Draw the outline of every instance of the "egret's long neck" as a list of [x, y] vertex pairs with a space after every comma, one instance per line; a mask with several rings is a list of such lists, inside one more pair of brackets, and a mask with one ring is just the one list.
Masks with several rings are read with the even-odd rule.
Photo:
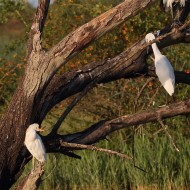
[[153, 43], [152, 46], [152, 47], [155, 57], [158, 55], [161, 55], [161, 53], [156, 44], [157, 43]]

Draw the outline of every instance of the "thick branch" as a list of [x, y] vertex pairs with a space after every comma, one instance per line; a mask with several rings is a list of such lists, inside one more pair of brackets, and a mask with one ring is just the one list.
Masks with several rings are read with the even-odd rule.
[[[87, 45], [102, 35], [106, 32], [112, 29], [119, 24], [132, 17], [144, 8], [153, 2], [153, 0], [148, 0], [144, 1], [138, 0], [134, 0], [133, 3], [130, 1], [126, 1], [122, 3], [110, 10], [91, 21], [72, 32], [67, 36], [59, 43], [47, 52], [41, 51], [40, 36], [40, 32], [34, 21], [34, 25], [33, 23], [31, 34], [33, 34], [33, 27], [34, 29], [34, 33], [31, 44], [33, 46], [33, 50], [30, 55], [33, 59], [28, 59], [28, 64], [31, 66], [27, 68], [26, 73], [26, 77], [32, 73], [34, 75], [33, 79], [37, 80], [38, 84], [35, 86], [39, 89], [38, 100], [42, 99], [41, 98], [42, 93], [43, 94], [46, 87], [49, 83], [56, 72], [59, 68], [61, 66], [78, 53]], [[34, 90], [28, 88], [33, 81], [29, 80], [24, 84], [27, 90], [27, 94], [34, 93], [36, 89]], [[34, 64], [34, 60], [38, 62], [38, 64]], [[42, 3], [48, 3], [44, 0], [43, 0]], [[41, 82], [41, 84], [38, 83]], [[38, 105], [38, 103], [35, 104]]]
[[72, 32], [61, 41], [49, 51], [48, 50], [47, 54], [52, 57], [50, 64], [52, 64], [54, 69], [56, 70], [58, 68], [64, 63], [68, 61], [74, 55], [81, 51], [83, 48], [91, 42], [100, 37], [107, 32], [120, 24], [128, 19], [129, 19], [137, 14], [144, 9], [144, 8], [153, 3], [153, 0], [134, 0], [132, 1], [128, 0], [109, 10], [98, 17], [89, 22]]
[[[41, 118], [37, 118], [42, 121], [48, 111], [55, 105], [66, 98], [81, 91], [98, 76], [102, 75], [101, 76], [101, 80], [98, 81], [98, 83], [103, 83], [116, 80], [122, 78], [131, 78], [141, 76], [139, 75], [155, 76], [155, 73], [150, 70], [146, 62], [147, 54], [146, 46], [144, 39], [141, 40], [128, 49], [114, 58], [100, 62], [96, 63], [92, 63], [83, 67], [78, 71], [74, 71], [66, 73], [59, 77], [54, 77], [47, 88], [43, 98], [41, 102], [39, 111]], [[187, 42], [186, 35], [188, 33], [177, 31], [168, 36], [160, 41], [159, 45], [161, 49], [162, 48], [168, 46], [172, 44]], [[185, 74], [183, 73], [177, 72], [176, 78], [176, 82], [184, 82], [189, 85], [189, 74]], [[182, 78], [186, 75], [186, 79]], [[147, 53], [150, 54], [151, 50]], [[141, 49], [138, 52], [137, 49]]]
[[40, 41], [41, 35], [45, 22], [48, 11], [50, 0], [40, 0], [38, 6], [34, 19], [34, 21], [31, 27], [30, 33], [29, 34], [29, 38], [27, 44], [27, 57], [29, 56], [33, 49], [35, 51], [40, 51], [41, 49], [41, 43]]
[[159, 108], [141, 112], [141, 113], [130, 114], [125, 116], [122, 116], [112, 120], [108, 121], [102, 121], [97, 123], [85, 130], [81, 132], [62, 136], [63, 135], [56, 135], [53, 139], [48, 137], [44, 137], [44, 141], [46, 145], [47, 149], [48, 152], [52, 152], [56, 151], [57, 152], [65, 150], [69, 150], [68, 148], [64, 147], [61, 143], [65, 141], [65, 142], [69, 142], [81, 144], [93, 144], [102, 139], [106, 138], [106, 136], [115, 131], [124, 128], [150, 122], [157, 121], [159, 115], [162, 119], [167, 118], [173, 117], [177, 115], [182, 115], [189, 114], [190, 112], [190, 99], [188, 99], [188, 100], [177, 103], [171, 104], [171, 105]]
[[38, 189], [39, 185], [40, 185], [41, 177], [43, 174], [43, 170], [41, 165], [40, 164], [33, 170], [32, 168], [32, 171], [22, 179], [22, 180], [17, 186], [15, 190], [34, 190]]

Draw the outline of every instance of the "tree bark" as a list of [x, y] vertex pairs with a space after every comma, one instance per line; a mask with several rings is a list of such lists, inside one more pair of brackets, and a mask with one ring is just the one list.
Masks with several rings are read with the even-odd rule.
[[23, 179], [17, 186], [15, 190], [34, 190], [38, 189], [39, 185], [40, 185], [41, 177], [43, 173], [43, 170], [41, 165], [39, 164], [38, 166], [27, 175], [23, 178]]
[[55, 152], [57, 151], [62, 152], [71, 150], [78, 149], [78, 147], [70, 149], [66, 147], [65, 147], [63, 142], [75, 143], [80, 144], [93, 144], [101, 140], [106, 138], [106, 136], [115, 131], [120, 129], [129, 127], [133, 126], [137, 126], [140, 124], [156, 121], [161, 117], [163, 119], [173, 117], [179, 115], [189, 115], [190, 111], [190, 99], [188, 99], [188, 100], [161, 107], [162, 108], [153, 109], [123, 116], [110, 120], [102, 120], [83, 131], [72, 134], [64, 135], [55, 135], [53, 140], [51, 137], [44, 137], [43, 140], [45, 142], [47, 149], [48, 152]]
[[[102, 76], [98, 79], [97, 83], [105, 83], [123, 78], [133, 78], [141, 76], [156, 76], [154, 69], [154, 66], [147, 65], [146, 58], [153, 52], [150, 48], [147, 54], [147, 48], [144, 38], [130, 47], [125, 51], [113, 58], [109, 59], [99, 62], [94, 62], [87, 65], [83, 67], [79, 70], [72, 71], [64, 74], [58, 77], [54, 76], [54, 77], [48, 85], [43, 96], [39, 105], [39, 113], [36, 115], [40, 115], [39, 121], [43, 120], [49, 110], [55, 105], [65, 99], [81, 91], [88, 85], [93, 81], [97, 79], [97, 76]], [[189, 43], [189, 33], [182, 31], [176, 31], [171, 34], [158, 43], [160, 49], [174, 44], [183, 43]], [[176, 83], [181, 82], [189, 85], [190, 74], [182, 72], [175, 72], [176, 78]]]
[[24, 143], [25, 132], [28, 125], [35, 122], [34, 111], [35, 105], [37, 98], [37, 93], [39, 93], [46, 80], [47, 77], [44, 73], [44, 67], [40, 67], [44, 60], [43, 55], [43, 51], [41, 50], [40, 37], [49, 4], [49, 0], [41, 0], [37, 11], [35, 16], [35, 20], [31, 28], [30, 36], [28, 42], [28, 57], [25, 71], [23, 76], [15, 92], [7, 111], [1, 120], [0, 125], [0, 145], [1, 143], [0, 150], [0, 189], [8, 189], [15, 181], [18, 173], [24, 165], [22, 164], [27, 162], [26, 161], [25, 155], [21, 154], [21, 151], [24, 147]]
[[[0, 122], [0, 189], [8, 190], [18, 177], [22, 169], [30, 158], [28, 152], [23, 144], [26, 130], [29, 125], [35, 122], [40, 123], [53, 106], [68, 97], [83, 90], [88, 84], [97, 79], [97, 83], [113, 81], [122, 78], [130, 78], [145, 74], [150, 75], [146, 61], [147, 55], [146, 50], [147, 44], [144, 43], [144, 39], [135, 44], [124, 52], [112, 59], [90, 64], [84, 67], [79, 71], [75, 71], [67, 73], [60, 77], [54, 76], [58, 69], [70, 59], [84, 48], [90, 43], [126, 20], [134, 16], [145, 8], [153, 3], [153, 0], [141, 0], [125, 1], [72, 32], [50, 50], [45, 52], [41, 44], [41, 37], [49, 5], [50, 0], [40, 0], [38, 8], [32, 25], [27, 44], [27, 57], [25, 69], [23, 76], [15, 92], [7, 111]], [[171, 117], [178, 114], [184, 114], [189, 113], [189, 100], [180, 104], [172, 105], [169, 109], [165, 108], [151, 112], [134, 115], [137, 121], [131, 120], [134, 119], [133, 115], [121, 117], [111, 121], [102, 121], [82, 132], [66, 136], [61, 136], [56, 134], [52, 137], [51, 135], [43, 138], [48, 152], [57, 152], [71, 154], [68, 149], [65, 149], [59, 142], [65, 141], [88, 144], [94, 143], [114, 131], [130, 125], [156, 120], [156, 113], [159, 111], [163, 117]], [[160, 47], [165, 47], [172, 44], [183, 42], [189, 42], [189, 37], [186, 32], [179, 30], [161, 41]], [[173, 111], [174, 107], [179, 109]]]

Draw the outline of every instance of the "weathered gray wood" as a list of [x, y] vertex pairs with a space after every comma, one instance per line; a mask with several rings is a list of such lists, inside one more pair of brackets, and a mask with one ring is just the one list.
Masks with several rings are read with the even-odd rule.
[[67, 36], [49, 51], [47, 52], [51, 57], [50, 65], [52, 65], [53, 66], [55, 70], [65, 63], [66, 62], [76, 54], [78, 53], [87, 45], [92, 41], [93, 41], [100, 37], [107, 32], [114, 28], [120, 24], [136, 15], [146, 7], [154, 2], [153, 0], [134, 0], [132, 1], [128, 0], [126, 1], [125, 1], [113, 8], [104, 13], [91, 21], [78, 28]]
[[26, 175], [17, 186], [15, 190], [34, 190], [38, 189], [41, 179], [42, 173], [43, 175], [43, 170], [42, 165], [39, 164], [34, 170], [30, 170], [32, 171]]
[[[99, 76], [97, 83], [104, 83], [123, 78], [132, 78], [144, 75], [147, 76], [156, 76], [153, 68], [147, 65], [146, 58], [152, 53], [150, 47], [147, 55], [147, 49], [145, 46], [145, 41], [146, 40], [142, 39], [117, 56], [111, 59], [109, 59], [99, 62], [90, 63], [81, 68], [79, 71], [73, 71], [65, 73], [61, 76], [57, 77], [55, 76], [48, 85], [42, 98], [38, 110], [40, 114], [37, 114], [40, 116], [39, 121], [43, 120], [49, 110], [55, 105], [68, 97], [77, 93], [81, 91], [89, 84]], [[187, 32], [181, 31], [177, 31], [172, 33], [169, 37], [165, 38], [159, 43], [159, 47], [162, 48], [172, 45], [170, 44], [185, 43], [190, 42], [187, 38], [190, 34]], [[176, 72], [176, 83], [180, 82], [184, 83], [189, 84], [190, 78], [189, 80], [190, 74], [185, 73], [181, 72]]]
[[125, 128], [132, 126], [136, 126], [140, 124], [146, 123], [159, 120], [158, 119], [158, 115], [159, 116], [163, 119], [173, 117], [177, 115], [185, 115], [190, 113], [190, 99], [188, 99], [188, 100], [172, 104], [155, 109], [151, 109], [146, 111], [143, 111], [139, 113], [131, 114], [123, 116], [110, 120], [103, 120], [93, 125], [87, 129], [83, 131], [74, 134], [64, 135], [63, 136], [59, 135], [58, 134], [54, 140], [53, 139], [44, 137], [44, 141], [46, 144], [47, 150], [50, 152], [56, 151], [56, 149], [59, 149], [60, 153], [62, 151], [68, 150], [67, 149], [62, 143], [62, 141], [81, 144], [93, 144], [101, 139], [105, 139], [107, 135], [108, 135], [113, 132], [120, 129]]

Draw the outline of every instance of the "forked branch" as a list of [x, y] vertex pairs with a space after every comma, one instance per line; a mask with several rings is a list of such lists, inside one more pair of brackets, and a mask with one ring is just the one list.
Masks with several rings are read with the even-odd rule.
[[125, 21], [135, 16], [136, 15], [146, 7], [154, 2], [152, 1], [154, 0], [133, 0], [132, 2], [130, 1], [125, 1], [116, 6], [87, 23], [72, 32], [68, 35], [61, 41], [49, 51], [46, 53], [52, 57], [50, 64], [54, 64], [54, 68], [58, 68], [65, 63], [70, 59], [76, 54], [78, 53], [91, 42], [100, 37], [104, 34]]
[[83, 131], [77, 133], [65, 135], [58, 135], [58, 134], [54, 136], [54, 139], [44, 137], [44, 141], [46, 145], [48, 153], [49, 152], [60, 152], [66, 150], [61, 148], [61, 142], [68, 142], [80, 144], [93, 144], [97, 142], [102, 139], [105, 139], [107, 135], [108, 135], [113, 132], [120, 129], [132, 126], [137, 126], [140, 124], [142, 124], [150, 122], [157, 121], [158, 117], [158, 114], [163, 118], [161, 119], [173, 117], [177, 115], [182, 115], [189, 114], [190, 112], [190, 99], [188, 99], [188, 100], [162, 107], [161, 108], [153, 109], [147, 111], [143, 111], [140, 113], [131, 114], [119, 117], [112, 120], [102, 121], [95, 124]]
[[27, 57], [29, 56], [33, 49], [35, 51], [40, 51], [42, 49], [41, 44], [41, 33], [42, 33], [46, 18], [47, 15], [50, 2], [50, 0], [39, 0], [38, 6], [37, 9], [32, 26], [29, 34], [29, 38], [27, 44]]
[[[39, 121], [41, 122], [49, 110], [56, 104], [70, 96], [82, 91], [88, 84], [92, 82], [97, 75], [101, 75], [100, 83], [104, 83], [120, 79], [121, 78], [132, 78], [144, 75], [147, 76], [156, 76], [155, 73], [154, 68], [147, 65], [146, 59], [148, 55], [146, 49], [151, 43], [160, 41], [159, 46], [166, 47], [172, 44], [190, 42], [190, 38], [188, 38], [188, 32], [181, 31], [190, 24], [190, 20], [179, 29], [179, 30], [159, 37], [155, 40], [147, 44], [146, 44], [144, 39], [136, 43], [129, 48], [125, 51], [113, 58], [99, 62], [89, 64], [84, 66], [78, 71], [74, 71], [66, 73], [59, 77], [54, 77], [50, 83], [47, 87], [43, 97], [40, 104], [39, 113], [40, 116]], [[176, 72], [176, 82], [182, 82], [180, 83], [190, 84], [190, 74], [182, 72]], [[151, 54], [150, 50], [148, 54]]]

